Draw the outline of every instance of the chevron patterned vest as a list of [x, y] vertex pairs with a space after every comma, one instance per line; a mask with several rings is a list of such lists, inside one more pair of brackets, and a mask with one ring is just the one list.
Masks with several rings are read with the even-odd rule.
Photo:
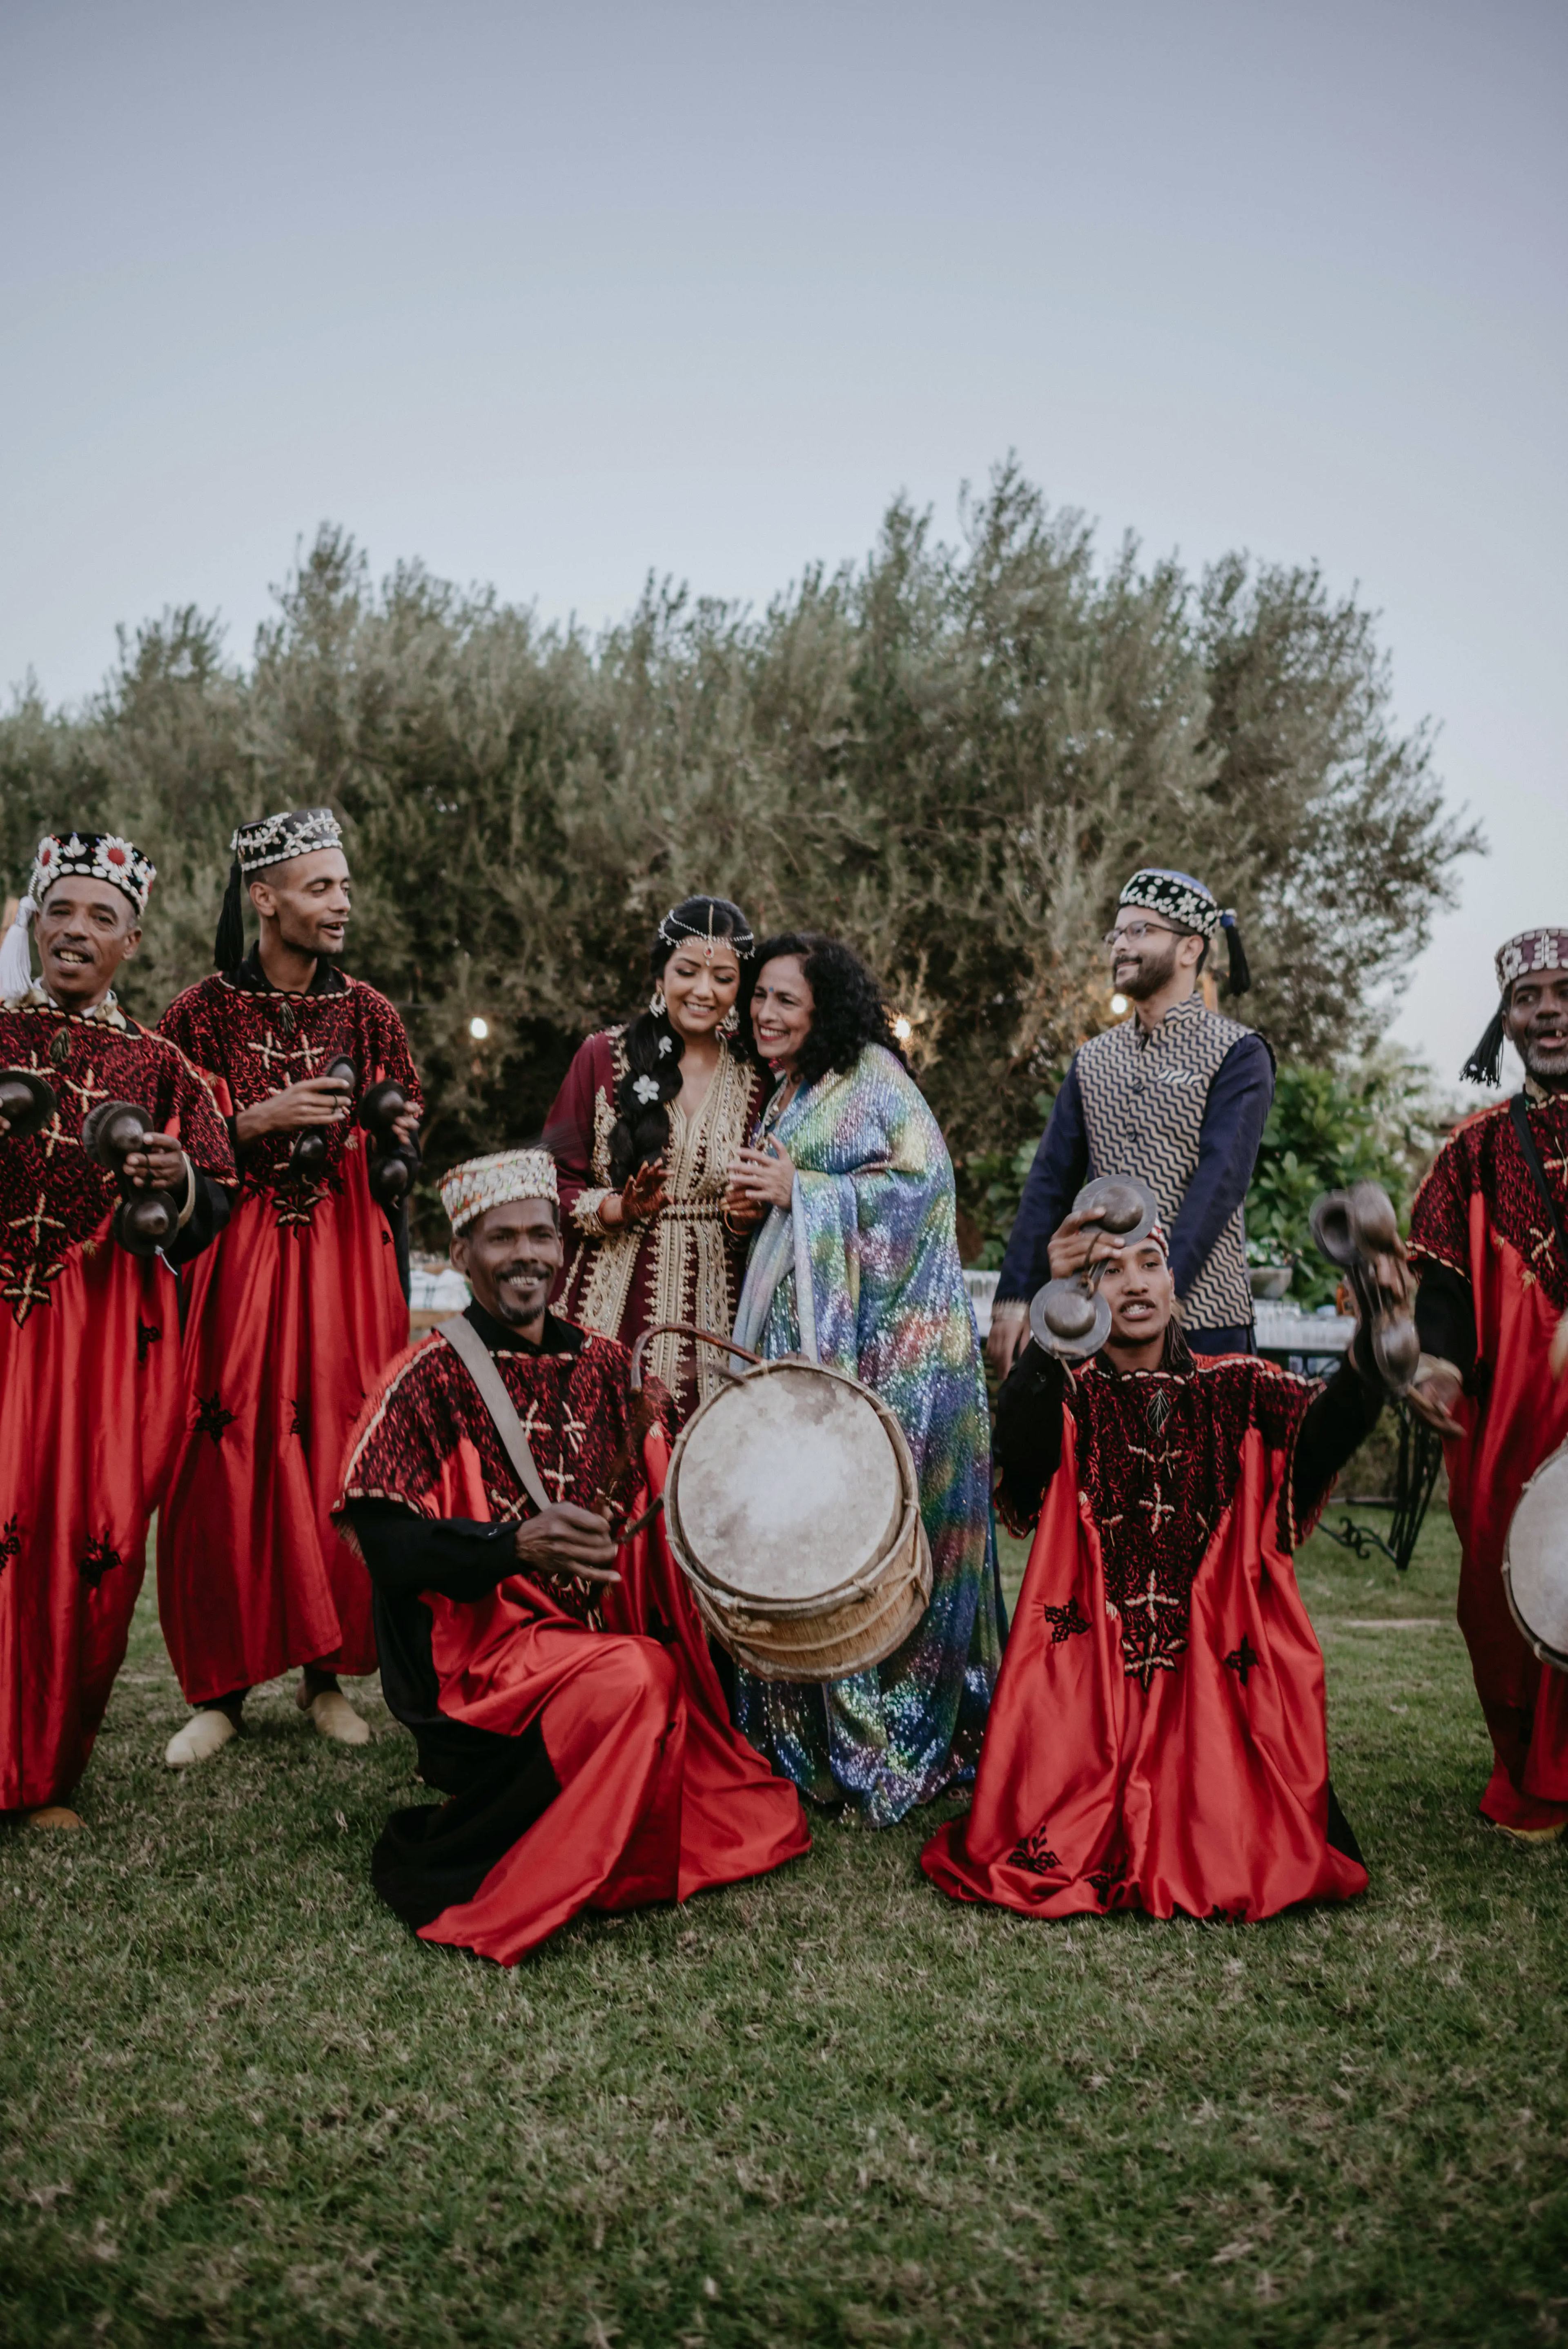
[[[1210, 1082], [1231, 1048], [1251, 1030], [1205, 1008], [1196, 993], [1167, 1013], [1156, 1030], [1147, 1031], [1135, 1015], [1090, 1040], [1077, 1052], [1075, 1063], [1088, 1141], [1090, 1174], [1137, 1174], [1154, 1189], [1168, 1232], [1198, 1164], [1200, 1131]], [[1238, 1206], [1182, 1301], [1187, 1328], [1199, 1330], [1252, 1324], [1253, 1308], [1247, 1274], [1243, 1213]]]

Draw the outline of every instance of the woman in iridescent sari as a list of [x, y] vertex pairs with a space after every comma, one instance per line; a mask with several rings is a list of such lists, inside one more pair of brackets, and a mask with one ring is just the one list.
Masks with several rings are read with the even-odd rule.
[[733, 1220], [758, 1219], [735, 1326], [736, 1340], [771, 1359], [796, 1351], [851, 1373], [881, 1396], [900, 1421], [914, 1461], [934, 1575], [931, 1602], [912, 1637], [882, 1665], [826, 1687], [763, 1681], [737, 1670], [737, 1722], [754, 1746], [815, 1801], [855, 1807], [868, 1825], [884, 1826], [973, 1775], [1004, 1634], [990, 1507], [990, 1423], [978, 1337], [959, 1261], [952, 1166], [938, 1124], [906, 1066], [877, 982], [847, 946], [813, 933], [767, 939], [757, 952], [749, 1010], [759, 1050], [778, 1080], [752, 1145], [735, 1160], [729, 1197]]

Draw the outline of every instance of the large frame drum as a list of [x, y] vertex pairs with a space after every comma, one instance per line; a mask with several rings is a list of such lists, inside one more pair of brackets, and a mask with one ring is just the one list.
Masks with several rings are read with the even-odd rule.
[[1502, 1572], [1506, 1599], [1519, 1630], [1539, 1660], [1568, 1671], [1568, 1447], [1566, 1444], [1546, 1458], [1525, 1485], [1510, 1524], [1505, 1544]]
[[762, 1678], [827, 1683], [869, 1668], [891, 1654], [912, 1633], [930, 1600], [932, 1568], [912, 1460], [897, 1417], [875, 1393], [844, 1372], [793, 1356], [757, 1364], [710, 1395], [683, 1427], [672, 1452], [664, 1494], [667, 1536], [709, 1629], [740, 1665]]

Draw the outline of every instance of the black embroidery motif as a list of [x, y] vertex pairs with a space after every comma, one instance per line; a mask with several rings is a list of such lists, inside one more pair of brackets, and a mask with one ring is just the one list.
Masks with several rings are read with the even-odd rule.
[[1061, 1864], [1057, 1855], [1045, 1842], [1046, 1830], [1044, 1824], [1027, 1838], [1016, 1846], [1009, 1855], [1009, 1863], [1033, 1874], [1044, 1875], [1059, 1868]]
[[[1256, 1358], [1237, 1358], [1181, 1373], [1142, 1373], [1121, 1378], [1093, 1361], [1075, 1376], [1072, 1408], [1078, 1428], [1080, 1484], [1100, 1537], [1106, 1599], [1119, 1619], [1124, 1671], [1148, 1690], [1157, 1672], [1175, 1671], [1187, 1645], [1192, 1582], [1240, 1483], [1243, 1445], [1251, 1428], [1259, 1429], [1266, 1450], [1290, 1452], [1312, 1395], [1307, 1384]], [[1168, 1407], [1156, 1433], [1149, 1407], [1152, 1389], [1163, 1390]]]
[[1226, 1655], [1223, 1661], [1226, 1667], [1236, 1672], [1242, 1687], [1246, 1686], [1250, 1671], [1261, 1662], [1262, 1659], [1251, 1648], [1249, 1640], [1245, 1634], [1238, 1648]]
[[1102, 1907], [1108, 1906], [1113, 1890], [1120, 1887], [1126, 1880], [1125, 1868], [1091, 1872], [1085, 1879], [1095, 1893], [1097, 1899]]
[[22, 1545], [18, 1516], [14, 1515], [8, 1518], [0, 1533], [0, 1574], [12, 1557], [19, 1555]]
[[1042, 1613], [1051, 1627], [1051, 1642], [1054, 1646], [1064, 1642], [1072, 1635], [1088, 1632], [1091, 1625], [1077, 1605], [1076, 1598], [1072, 1596], [1064, 1607], [1042, 1606]]
[[234, 1414], [221, 1405], [219, 1394], [215, 1390], [210, 1396], [201, 1399], [200, 1406], [194, 1423], [196, 1433], [210, 1435], [215, 1443], [220, 1443], [224, 1429], [234, 1422]]
[[308, 1440], [308, 1425], [306, 1414], [298, 1399], [290, 1398], [291, 1413], [290, 1433], [303, 1440]]
[[96, 1590], [108, 1572], [121, 1564], [120, 1555], [110, 1546], [107, 1534], [101, 1540], [91, 1540], [78, 1568], [81, 1579], [91, 1589]]
[[139, 1364], [145, 1362], [151, 1345], [161, 1340], [162, 1333], [160, 1326], [144, 1324], [139, 1318], [137, 1327], [137, 1351]]

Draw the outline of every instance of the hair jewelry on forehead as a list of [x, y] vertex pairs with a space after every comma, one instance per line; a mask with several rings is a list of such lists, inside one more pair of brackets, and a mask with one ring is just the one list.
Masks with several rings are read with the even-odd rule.
[[672, 906], [659, 924], [658, 936], [671, 948], [692, 942], [700, 947], [710, 964], [717, 948], [727, 945], [741, 959], [749, 959], [754, 951], [754, 935], [743, 925], [730, 932], [714, 932], [714, 902], [709, 899], [705, 930], [682, 921]]

